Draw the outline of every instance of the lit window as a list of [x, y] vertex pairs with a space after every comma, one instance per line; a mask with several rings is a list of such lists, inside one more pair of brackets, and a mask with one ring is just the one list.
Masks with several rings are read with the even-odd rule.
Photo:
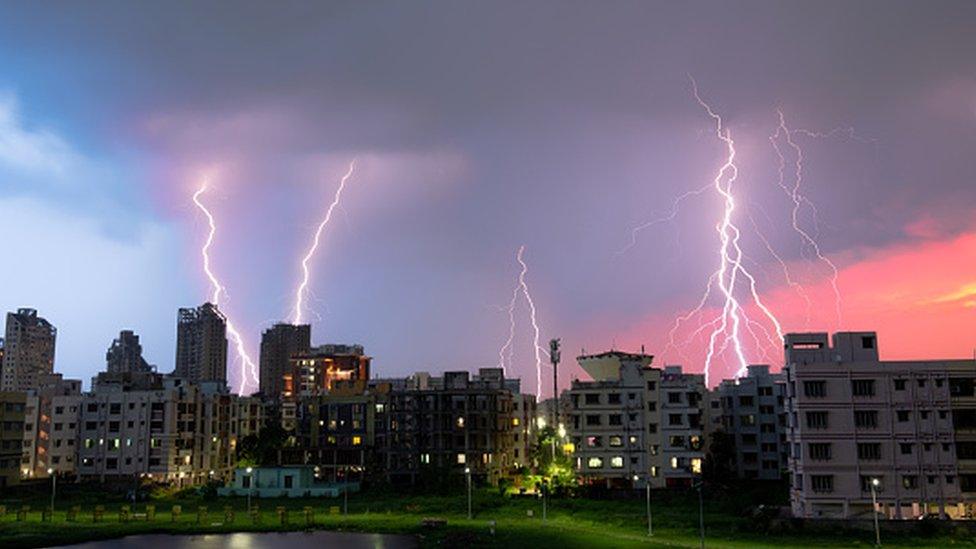
[[603, 462], [602, 458], [596, 457], [590, 457], [588, 460], [588, 467], [592, 469], [598, 469], [603, 467]]
[[430, 462], [430, 455], [427, 453], [423, 453], [425, 454], [421, 454], [421, 458], [420, 459], [421, 463], [425, 464], [429, 464]]
[[462, 428], [464, 427], [465, 423], [465, 419], [463, 416], [459, 416], [456, 421], [457, 427]]
[[701, 474], [702, 470], [702, 462], [701, 458], [691, 458], [691, 469], [694, 474]]
[[677, 457], [672, 457], [670, 461], [671, 467], [673, 469], [677, 469], [679, 466], [679, 461]]
[[658, 467], [656, 466], [652, 466], [650, 470], [650, 473], [652, 477], [657, 477], [658, 475]]
[[610, 461], [611, 467], [616, 469], [623, 468], [624, 464], [623, 456], [613, 456]]
[[457, 454], [457, 463], [460, 464], [465, 464], [466, 462], [466, 455], [462, 453], [458, 453], [460, 454]]
[[518, 426], [520, 425], [520, 421], [519, 418], [513, 418], [512, 421], [512, 425], [514, 426]]
[[352, 439], [352, 444], [355, 445], [360, 445], [362, 441], [360, 436], [353, 436]]

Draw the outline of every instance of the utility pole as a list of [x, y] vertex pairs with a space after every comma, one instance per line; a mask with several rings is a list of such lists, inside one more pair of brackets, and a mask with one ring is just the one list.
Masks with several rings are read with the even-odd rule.
[[558, 366], [561, 357], [560, 342], [560, 338], [550, 339], [549, 346], [550, 350], [549, 355], [553, 370], [553, 403], [552, 426], [556, 430], [559, 424], [558, 379]]

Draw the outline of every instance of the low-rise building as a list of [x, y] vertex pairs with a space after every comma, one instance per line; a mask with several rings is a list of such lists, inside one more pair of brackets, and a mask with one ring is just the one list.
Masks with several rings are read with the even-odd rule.
[[879, 511], [892, 518], [909, 518], [935, 513], [955, 518], [975, 516], [976, 490], [976, 360], [881, 361], [875, 332], [845, 332], [834, 334], [832, 343], [826, 333], [788, 334], [785, 339], [789, 458], [791, 481], [790, 497], [793, 514], [800, 517], [871, 517], [873, 489], [876, 493]]

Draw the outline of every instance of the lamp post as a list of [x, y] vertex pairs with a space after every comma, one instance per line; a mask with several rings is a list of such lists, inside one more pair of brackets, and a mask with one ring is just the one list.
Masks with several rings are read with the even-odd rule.
[[467, 514], [468, 520], [472, 520], [473, 516], [472, 509], [472, 483], [471, 468], [466, 466], [465, 471], [467, 486]]
[[348, 514], [348, 477], [349, 471], [348, 467], [344, 467], [344, 472], [343, 481], [344, 479], [343, 488], [343, 514], [346, 515]]
[[253, 467], [247, 467], [246, 472], [248, 476], [248, 487], [247, 510], [249, 515], [251, 511], [251, 498], [253, 490], [254, 480], [251, 475], [253, 471]]
[[877, 478], [872, 478], [870, 485], [871, 485], [871, 489], [873, 508], [872, 508], [874, 523], [874, 527], [876, 536], [875, 545], [877, 547], [881, 547], [881, 543], [880, 534], [878, 514], [877, 495], [877, 489], [880, 485], [880, 480]]
[[56, 486], [56, 476], [53, 468], [48, 468], [47, 471], [51, 478], [52, 482], [51, 489], [51, 494], [50, 511], [53, 521], [53, 515], [55, 506]]
[[[647, 534], [649, 537], [653, 536], [652, 518], [651, 501], [651, 495], [650, 476], [645, 477], [646, 506], [647, 526], [648, 524]], [[633, 478], [635, 485], [635, 489], [639, 479], [638, 475], [634, 475]]]
[[705, 549], [705, 532], [704, 517], [703, 494], [703, 480], [700, 475], [697, 483], [699, 506], [699, 525], [700, 547], [701, 549]]

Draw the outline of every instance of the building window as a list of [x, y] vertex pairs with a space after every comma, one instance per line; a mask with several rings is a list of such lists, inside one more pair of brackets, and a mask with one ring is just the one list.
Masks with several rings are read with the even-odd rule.
[[599, 469], [603, 467], [603, 462], [602, 458], [598, 457], [589, 457], [587, 464], [590, 469]]
[[856, 379], [852, 381], [852, 394], [856, 397], [868, 397], [875, 396], [875, 380], [871, 379]]
[[826, 381], [820, 380], [814, 381], [803, 381], [804, 392], [804, 396], [812, 398], [821, 398], [826, 397]]
[[702, 470], [702, 458], [691, 458], [691, 469], [693, 474], [701, 474]]
[[601, 425], [600, 415], [586, 415], [586, 426], [597, 426]]
[[816, 493], [829, 493], [833, 492], [833, 475], [811, 475], [810, 477], [812, 490]]
[[669, 438], [669, 443], [671, 448], [683, 448], [686, 446], [685, 437], [676, 435], [674, 435]]
[[682, 415], [680, 414], [669, 414], [669, 425], [675, 426], [676, 425], [681, 425], [682, 423]]
[[601, 437], [597, 436], [588, 436], [587, 439], [587, 446], [597, 448], [602, 447], [602, 441]]
[[900, 453], [903, 455], [909, 455], [913, 453], [913, 443], [899, 443]]
[[650, 391], [655, 391], [656, 389], [656, 382], [654, 381], [647, 381], [647, 390]]
[[674, 404], [678, 404], [682, 403], [682, 394], [679, 392], [668, 392], [668, 399], [669, 403]]
[[609, 439], [609, 446], [612, 447], [619, 447], [623, 446], [623, 444], [622, 437], [618, 436], [610, 436]]
[[827, 461], [831, 459], [832, 449], [831, 443], [809, 443], [808, 450], [810, 459], [816, 461]]
[[896, 410], [896, 417], [898, 422], [908, 422], [910, 419], [910, 411], [906, 410]]
[[916, 475], [904, 475], [902, 478], [902, 484], [904, 488], [909, 490], [913, 490], [918, 488], [918, 479]]
[[460, 453], [456, 455], [456, 460], [458, 464], [465, 464], [466, 462], [466, 456], [464, 453]]
[[858, 443], [857, 445], [858, 459], [868, 461], [875, 461], [881, 459], [881, 443]]
[[428, 453], [425, 453], [421, 454], [420, 460], [422, 464], [429, 464], [430, 462], [430, 454]]
[[649, 433], [653, 434], [658, 432], [658, 425], [655, 423], [649, 423], [648, 426], [648, 433]]
[[362, 440], [360, 436], [353, 436], [352, 439], [352, 445], [356, 446], [361, 445]]
[[617, 469], [621, 469], [624, 465], [624, 461], [622, 456], [612, 456], [610, 462], [612, 468]]
[[813, 429], [826, 429], [828, 426], [828, 412], [824, 411], [811, 411], [806, 413], [806, 423], [808, 428]]
[[894, 389], [897, 391], [902, 391], [906, 389], [906, 380], [904, 379], [895, 379], [894, 382]]
[[618, 393], [609, 393], [608, 396], [608, 404], [620, 404], [621, 402], [621, 395]]
[[585, 396], [585, 403], [589, 405], [595, 405], [599, 404], [599, 393], [586, 393]]
[[608, 414], [608, 425], [615, 426], [622, 425], [622, 414]]
[[878, 425], [878, 412], [874, 410], [857, 410], [854, 412], [855, 420], [855, 427], [863, 429], [876, 429]]

